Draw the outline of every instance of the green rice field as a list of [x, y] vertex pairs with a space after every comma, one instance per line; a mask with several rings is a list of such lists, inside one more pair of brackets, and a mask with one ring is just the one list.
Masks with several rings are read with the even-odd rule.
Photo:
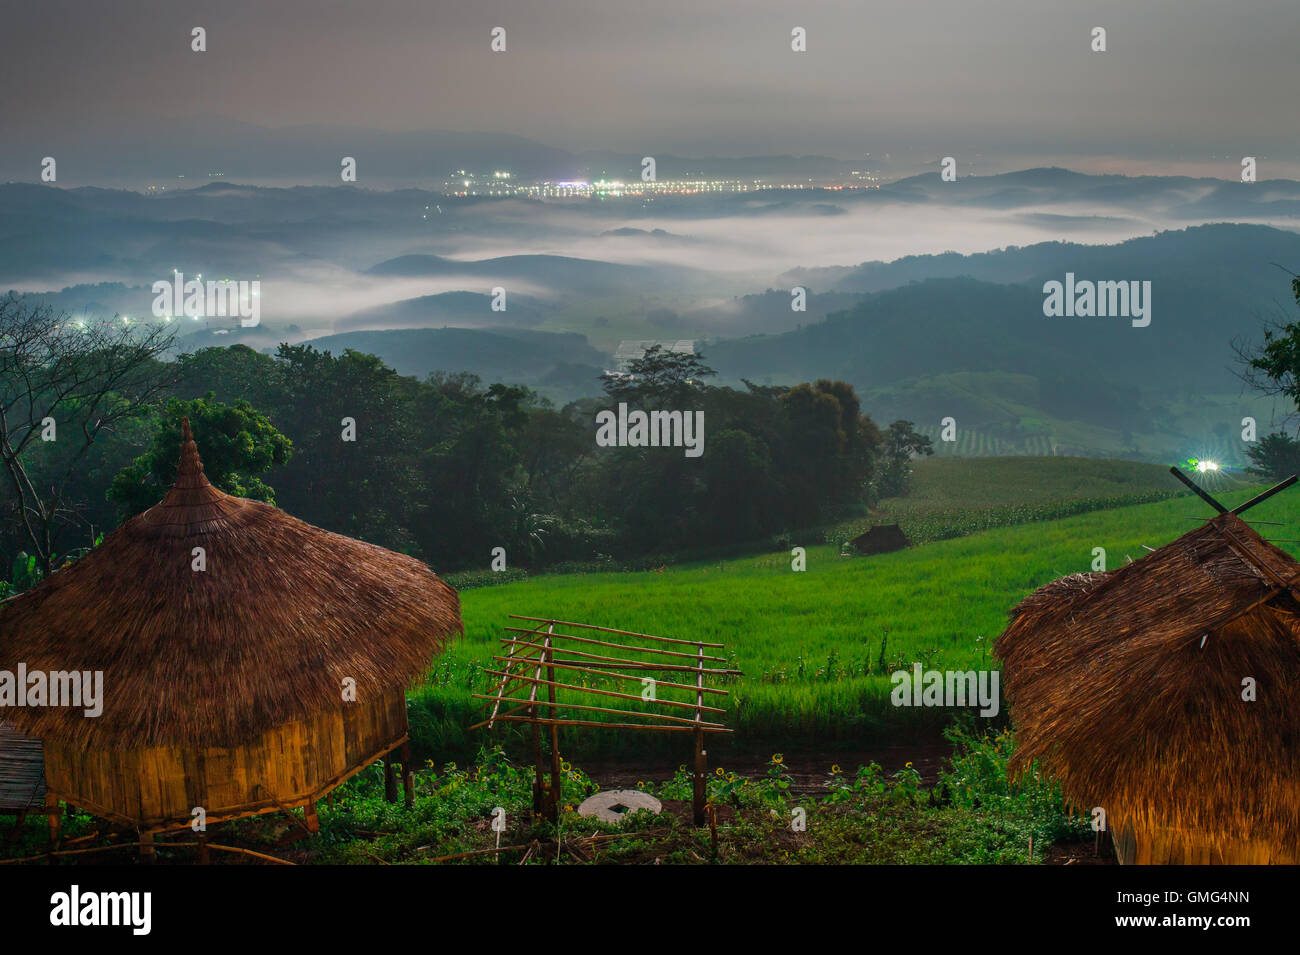
[[[734, 744], [827, 746], [883, 742], [934, 731], [951, 712], [891, 707], [889, 673], [917, 662], [938, 669], [996, 668], [990, 645], [1006, 624], [1008, 611], [1029, 592], [1058, 577], [1091, 569], [1096, 546], [1105, 549], [1108, 569], [1137, 558], [1189, 531], [1211, 515], [1210, 507], [1189, 495], [982, 531], [872, 557], [842, 557], [837, 546], [808, 542], [806, 571], [793, 572], [788, 551], [725, 561], [668, 566], [656, 571], [541, 576], [501, 586], [476, 588], [461, 593], [466, 634], [440, 659], [427, 685], [412, 694], [412, 733], [417, 742], [442, 752], [473, 751], [485, 738], [481, 732], [465, 733], [479, 712], [471, 692], [485, 692], [493, 679], [485, 674], [511, 613], [590, 623], [621, 629], [725, 644], [727, 662], [744, 674], [719, 684], [731, 692], [726, 723], [736, 730]], [[648, 744], [643, 734], [585, 732], [566, 751]], [[1285, 493], [1251, 510], [1250, 520], [1293, 523], [1297, 503]], [[968, 498], [1011, 493], [983, 479], [965, 482]], [[1230, 507], [1256, 492], [1238, 480], [1239, 490], [1214, 492]], [[1265, 537], [1296, 537], [1290, 526], [1259, 526]], [[1026, 501], [1050, 504], [1050, 497], [1021, 488]], [[916, 504], [923, 505], [931, 491], [921, 482]], [[1060, 487], [1069, 477], [1058, 473], [1052, 480]], [[595, 696], [581, 702], [611, 704]], [[1280, 544], [1295, 554], [1297, 544]]]

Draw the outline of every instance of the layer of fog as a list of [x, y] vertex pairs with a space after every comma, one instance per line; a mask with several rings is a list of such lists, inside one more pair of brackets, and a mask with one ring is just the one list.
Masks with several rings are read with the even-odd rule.
[[[394, 255], [433, 254], [468, 261], [519, 255], [559, 255], [633, 266], [690, 269], [699, 280], [635, 295], [643, 304], [670, 301], [679, 312], [727, 302], [732, 296], [789, 286], [790, 270], [853, 266], [864, 262], [951, 251], [966, 254], [1049, 241], [1107, 244], [1193, 224], [1177, 210], [1205, 193], [1199, 186], [1171, 199], [1123, 203], [1037, 202], [1008, 208], [857, 198], [786, 198], [776, 192], [733, 204], [676, 200], [667, 207], [628, 201], [493, 202], [458, 206], [444, 223], [430, 223], [428, 233], [396, 235], [382, 226], [327, 239], [289, 223], [277, 241], [258, 246], [262, 320], [269, 330], [297, 326], [288, 337], [299, 339], [347, 329], [509, 324], [511, 314], [491, 312], [487, 299], [494, 287], [561, 308], [580, 303], [585, 292], [546, 282], [544, 266], [524, 279], [507, 263], [497, 275], [490, 270], [461, 275], [379, 276], [362, 271]], [[483, 296], [482, 308], [423, 320], [417, 308], [403, 309], [401, 316], [357, 314], [416, 298], [461, 290]], [[123, 313], [149, 315], [152, 282], [167, 276], [96, 273], [81, 269], [57, 286], [44, 279], [31, 287], [49, 289], [86, 281], [117, 281], [137, 286], [130, 303], [112, 305]], [[1263, 216], [1249, 221], [1295, 229], [1296, 219]], [[181, 263], [188, 278], [202, 271], [202, 263]], [[564, 331], [562, 314], [546, 327]], [[728, 334], [744, 334], [746, 329], [728, 328]]]

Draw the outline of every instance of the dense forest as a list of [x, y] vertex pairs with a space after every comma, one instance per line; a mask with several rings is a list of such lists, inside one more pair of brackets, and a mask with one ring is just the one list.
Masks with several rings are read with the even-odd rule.
[[[172, 342], [162, 329], [75, 328], [60, 316], [11, 301], [1, 304], [14, 346], [4, 356], [3, 463], [5, 467], [0, 559], [14, 569], [12, 585], [56, 567], [125, 519], [157, 502], [175, 477], [181, 417], [189, 418], [209, 479], [223, 491], [272, 503], [313, 524], [420, 557], [442, 572], [488, 567], [502, 547], [508, 568], [691, 554], [763, 541], [863, 512], [877, 497], [904, 492], [913, 456], [930, 452], [929, 441], [902, 420], [882, 429], [863, 411], [851, 385], [826, 379], [790, 387], [715, 387], [703, 357], [650, 350], [625, 373], [604, 375], [595, 383], [605, 394], [557, 408], [525, 387], [483, 383], [471, 375], [435, 373], [422, 380], [400, 375], [376, 357], [348, 349], [337, 355], [305, 345], [282, 344], [273, 356], [239, 345], [168, 357]], [[702, 420], [702, 453], [695, 457], [681, 446], [602, 446], [596, 441], [598, 412], [619, 407], [676, 413]]]

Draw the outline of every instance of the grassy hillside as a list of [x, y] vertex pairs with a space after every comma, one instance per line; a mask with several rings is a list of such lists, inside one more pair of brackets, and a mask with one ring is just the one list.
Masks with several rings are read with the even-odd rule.
[[[1038, 455], [1111, 456], [1172, 461], [1191, 456], [1210, 458], [1232, 466], [1245, 466], [1247, 445], [1240, 440], [1240, 420], [1247, 415], [1254, 416], [1265, 433], [1288, 413], [1285, 402], [1274, 397], [1242, 393], [1241, 388], [1215, 395], [1200, 389], [1195, 394], [1167, 393], [1138, 397], [1136, 390], [1108, 389], [1103, 402], [1094, 394], [1082, 401], [1079, 394], [1087, 392], [1076, 382], [1043, 383], [1038, 377], [1000, 372], [958, 372], [927, 376], [862, 392], [863, 406], [881, 423], [905, 417], [934, 441], [937, 456]], [[958, 422], [956, 442], [940, 442], [940, 421], [950, 415]]]
[[[1273, 403], [1242, 393], [1233, 343], [1250, 349], [1260, 340], [1265, 322], [1294, 319], [1285, 274], [1272, 264], [1300, 257], [1300, 236], [1293, 232], [1252, 225], [1218, 224], [1165, 232], [1108, 247], [1050, 243], [977, 255], [867, 264], [861, 283], [843, 277], [841, 291], [875, 289], [852, 307], [792, 331], [710, 342], [704, 352], [725, 383], [745, 379], [762, 384], [789, 384], [826, 377], [847, 381], [862, 393], [864, 406], [880, 421], [903, 417], [928, 427], [949, 415], [956, 419], [967, 443], [958, 453], [1049, 453], [1052, 446], [1081, 456], [1140, 455], [1148, 460], [1209, 452], [1181, 449], [1218, 439], [1236, 463], [1242, 450], [1238, 437], [1242, 416], [1254, 416], [1264, 428]], [[1150, 326], [1134, 328], [1128, 318], [1045, 318], [1043, 281], [1062, 281], [1068, 272], [1082, 281], [1139, 281], [1150, 283]]]
[[[952, 715], [942, 710], [896, 709], [890, 705], [888, 673], [917, 661], [929, 667], [962, 669], [996, 667], [989, 648], [1006, 623], [1008, 611], [1030, 591], [1061, 575], [1090, 570], [1094, 547], [1105, 547], [1109, 568], [1144, 555], [1143, 545], [1158, 547], [1189, 531], [1210, 514], [1207, 506], [1189, 497], [992, 530], [870, 558], [842, 558], [832, 545], [808, 546], [806, 572], [792, 572], [789, 554], [783, 552], [725, 562], [666, 567], [662, 571], [538, 577], [515, 584], [466, 591], [462, 595], [466, 635], [442, 657], [428, 686], [412, 696], [413, 736], [438, 751], [472, 751], [485, 737], [463, 733], [476, 711], [469, 693], [489, 685], [483, 673], [510, 612], [594, 623], [624, 629], [725, 643], [730, 661], [745, 674], [730, 684], [729, 724], [736, 729], [735, 745], [820, 745], [893, 739], [929, 730]], [[575, 756], [611, 748], [649, 746], [644, 736], [587, 732], [562, 743]], [[1252, 520], [1294, 520], [1296, 502], [1284, 494], [1251, 511]], [[1295, 537], [1291, 527], [1264, 527], [1267, 536]], [[1250, 490], [1224, 493], [1225, 504], [1246, 500]]]
[[[1060, 518], [1087, 512], [1150, 502], [1186, 493], [1164, 466], [1133, 461], [1059, 457], [1008, 456], [967, 459], [937, 456], [915, 462], [913, 487], [909, 496], [886, 499], [867, 517], [845, 522], [827, 533], [826, 541], [835, 545], [851, 539], [873, 524], [898, 522], [913, 543], [946, 539], [992, 528]], [[1221, 483], [1244, 484], [1224, 474]]]

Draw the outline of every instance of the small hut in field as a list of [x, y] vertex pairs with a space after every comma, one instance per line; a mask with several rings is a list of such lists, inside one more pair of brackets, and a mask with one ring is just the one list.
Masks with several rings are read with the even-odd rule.
[[461, 630], [458, 594], [418, 560], [311, 526], [267, 504], [229, 496], [209, 484], [185, 420], [177, 480], [159, 504], [122, 524], [86, 556], [0, 607], [0, 670], [103, 672], [102, 712], [96, 717], [72, 706], [14, 707], [4, 713], [16, 731], [43, 743], [47, 808], [57, 811], [58, 799], [143, 834], [187, 826], [200, 806], [209, 822], [304, 806], [313, 827], [315, 801], [368, 765], [407, 743], [406, 688], [427, 669], [450, 635]]
[[1266, 541], [1234, 513], [1225, 512], [1181, 538], [1117, 570], [1064, 577], [1031, 594], [1013, 611], [1011, 624], [995, 643], [1017, 736], [1012, 773], [1024, 772], [1035, 760], [1041, 771], [1059, 782], [1073, 807], [1088, 813], [1100, 806], [1123, 864], [1222, 864], [1297, 863], [1300, 851], [1300, 563]]
[[849, 542], [859, 554], [868, 555], [896, 551], [910, 546], [910, 542], [898, 524], [876, 525]]

